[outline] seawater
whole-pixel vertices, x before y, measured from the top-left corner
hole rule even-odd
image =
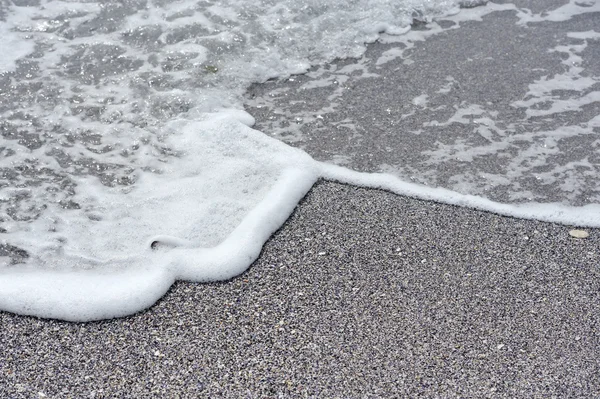
[[[398,48],[387,53],[381,63],[400,57],[411,44],[437,32],[411,30],[411,25],[432,23],[435,18],[476,19],[489,13],[513,10],[522,24],[566,20],[580,14],[600,11],[597,3],[572,2],[544,15],[510,4],[481,6],[481,1],[422,0],[384,1],[228,1],[125,1],[120,3],[22,0],[1,6],[0,128],[3,138],[0,148],[0,260],[0,309],[22,314],[82,321],[128,315],[152,305],[176,280],[209,281],[228,279],[243,272],[258,256],[265,241],[287,219],[294,207],[319,178],[390,190],[396,193],[483,209],[507,215],[589,226],[600,226],[600,208],[594,201],[575,207],[567,199],[561,203],[500,203],[481,195],[475,184],[457,193],[454,187],[424,186],[404,181],[402,172],[390,167],[387,174],[358,172],[336,164],[336,157],[320,163],[303,151],[274,138],[287,129],[253,130],[254,116],[244,111],[244,94],[251,84],[302,73],[337,58],[362,57],[366,43],[397,38]],[[585,73],[577,58],[599,32],[569,32],[577,42],[556,50],[568,53],[565,71],[530,83],[531,94],[514,106],[526,108],[531,117],[574,111],[597,101],[597,77]],[[503,130],[493,125],[492,115],[470,103],[456,109],[452,121],[481,120],[481,136]],[[596,133],[600,119],[596,114],[585,124],[565,130],[573,135]],[[575,88],[581,95],[565,100],[555,98],[554,91]],[[425,108],[429,99],[423,92],[414,98],[414,104]],[[477,148],[462,145],[463,157],[476,156]],[[440,159],[459,150],[440,149],[435,155]],[[313,82],[313,87],[328,86],[327,80]],[[460,6],[480,6],[460,11]]]

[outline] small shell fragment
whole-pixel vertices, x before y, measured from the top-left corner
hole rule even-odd
[[[569,235],[575,238],[585,238],[589,237],[589,233],[587,231],[583,230],[574,229],[569,231]]]

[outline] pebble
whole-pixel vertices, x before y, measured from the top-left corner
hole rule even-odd
[[[574,229],[569,231],[569,235],[572,237],[581,239],[589,237],[589,233],[587,231],[583,230]]]

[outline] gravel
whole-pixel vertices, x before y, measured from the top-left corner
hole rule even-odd
[[[216,284],[177,283],[160,302],[147,311],[122,319],[79,324],[0,313],[0,397],[14,398],[159,397],[326,397],[330,398],[409,397],[600,397],[599,330],[600,310],[600,231],[588,228],[589,238],[579,240],[568,235],[573,227],[514,219],[477,211],[402,197],[380,191],[322,182],[312,190],[287,223],[267,243],[259,260],[244,274],[228,282]]]

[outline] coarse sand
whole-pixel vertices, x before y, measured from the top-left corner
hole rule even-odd
[[[599,330],[600,310],[600,232],[589,228],[590,237],[579,240],[568,235],[571,227],[509,218],[473,210],[411,199],[384,192],[326,182],[317,184],[289,220],[267,243],[260,258],[246,273],[228,282],[213,284],[177,283],[157,305],[142,313],[121,319],[79,324],[0,313],[0,398],[166,397],[316,397],[323,398],[414,397],[600,397]]]

